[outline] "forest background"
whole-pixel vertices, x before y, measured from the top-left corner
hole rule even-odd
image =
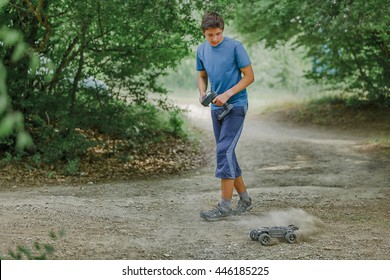
[[[204,40],[199,26],[201,17],[205,11],[214,10],[220,12],[228,22],[225,35],[239,39],[247,46],[256,74],[256,80],[250,91],[261,93],[252,98],[255,110],[263,111],[256,104],[267,100],[279,114],[290,119],[318,124],[349,125],[379,131],[375,139],[385,150],[389,146],[390,66],[390,7],[388,1],[337,1],[283,0],[233,1],[227,0],[209,1],[115,0],[111,1],[41,0],[0,0],[0,159],[4,177],[15,182],[15,176],[5,176],[12,166],[22,171],[21,177],[33,176],[45,179],[70,177],[81,178],[96,173],[107,179],[123,176],[180,171],[201,164],[202,158],[199,145],[188,130],[176,101],[188,98],[197,98],[194,52],[197,45]]]

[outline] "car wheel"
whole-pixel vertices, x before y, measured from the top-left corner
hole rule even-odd
[[[255,241],[258,240],[259,234],[257,230],[253,230],[250,232],[250,236],[251,240]]]
[[[289,233],[287,235],[286,233],[285,239],[288,241],[286,242],[292,243],[296,242],[296,235],[293,233]]]
[[[266,233],[264,233],[260,235],[258,239],[260,243],[261,242],[264,245],[268,245],[270,241],[270,236]]]

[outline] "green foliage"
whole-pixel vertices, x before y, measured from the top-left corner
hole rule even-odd
[[[55,250],[54,246],[52,243],[57,241],[65,235],[65,230],[61,230],[58,232],[50,232],[49,236],[51,240],[51,243],[45,243],[35,242],[32,248],[28,246],[18,245],[15,250],[10,249],[8,253],[7,259],[21,260],[25,259],[30,260],[46,260],[50,258],[54,254]],[[0,255],[0,260],[6,258]]]
[[[197,84],[197,73],[195,69],[195,54],[192,52],[191,56],[184,58],[179,65],[172,69],[169,69],[166,76],[161,77],[162,82],[169,88],[177,88],[181,89],[190,88],[196,88]]]
[[[164,98],[166,91],[160,84],[158,78],[166,72],[169,67],[174,67],[191,52],[191,47],[203,37],[199,25],[200,15],[206,10],[226,8],[226,17],[231,17],[233,9],[232,1],[221,0],[217,1],[139,0],[126,1],[122,0],[105,1],[51,0],[34,1],[28,0],[1,1],[0,14],[0,133],[0,151],[15,155],[19,149],[35,143],[28,151],[35,163],[53,163],[60,161],[66,163],[65,173],[77,173],[77,162],[97,142],[86,136],[92,131],[108,135],[112,141],[134,147],[150,141],[158,141],[166,133],[184,136],[179,118],[174,111],[171,119],[150,103],[150,94],[161,93],[161,98],[155,103],[163,109],[169,108]],[[88,84],[97,78],[103,86]],[[114,143],[113,152],[118,147]]]
[[[30,135],[25,132],[23,117],[20,112],[15,112],[12,107],[8,96],[7,77],[7,65],[10,63],[16,63],[26,55],[28,49],[23,39],[22,33],[3,24],[3,20],[7,18],[2,8],[7,5],[9,1],[0,1],[0,14],[1,18],[0,23],[0,96],[0,139],[11,134],[15,135],[15,144],[17,149],[20,150],[28,146],[31,146],[32,142]]]
[[[180,116],[180,110],[176,109],[165,111],[150,103],[138,104],[127,104],[123,101],[110,98],[102,107],[99,102],[80,101],[74,116],[60,115],[61,119],[54,116],[50,118],[45,114],[38,114],[30,115],[27,123],[36,146],[28,152],[32,166],[39,167],[43,164],[64,163],[64,175],[76,175],[80,173],[80,161],[87,153],[89,149],[100,145],[113,154],[131,149],[146,149],[149,144],[163,141],[168,135],[178,137],[185,138],[184,124]],[[0,140],[0,148],[7,151],[1,162],[8,163],[15,161],[21,153],[11,147],[15,146],[13,137],[8,137]],[[105,137],[101,138],[92,135],[101,135]]]
[[[80,172],[80,160],[76,159],[72,160],[69,160],[67,163],[64,171],[65,175],[78,175]]]
[[[9,79],[10,87],[19,91],[12,91],[12,99],[16,107],[30,95],[31,85],[42,95],[63,94],[68,95],[68,109],[74,109],[76,97],[81,82],[88,77],[97,77],[105,81],[114,95],[125,92],[133,101],[142,102],[147,101],[147,92],[165,92],[157,82],[157,78],[165,72],[166,68],[175,66],[184,57],[189,54],[192,45],[200,39],[199,17],[193,11],[200,8],[205,9],[216,6],[221,7],[229,1],[203,1],[151,0],[147,1],[141,0],[126,1],[122,0],[107,1],[45,0],[38,4],[31,1],[15,0],[4,8],[2,21],[15,31],[8,36],[4,42],[14,42],[17,38],[16,34],[22,34],[35,53],[31,63],[35,67],[29,67],[26,60],[18,64],[8,63],[6,66],[10,76],[17,79]],[[29,68],[38,70],[33,72]],[[37,63],[42,64],[38,68]]]
[[[79,158],[84,154],[86,150],[94,144],[86,139],[86,136],[82,134],[69,122],[58,123],[57,125],[50,124],[46,124],[44,120],[38,115],[34,115],[31,119],[29,126],[34,129],[30,132],[34,137],[34,142],[39,144],[34,147],[34,156],[39,155],[40,160],[44,163],[54,163],[61,160],[67,161]]]
[[[127,120],[127,129],[124,130],[125,136],[130,146],[139,147],[146,143],[163,141],[167,135],[172,135],[178,137],[184,137],[183,122],[179,116],[179,111],[175,110],[170,112],[164,112],[157,108],[157,107],[150,104],[146,104],[141,106],[130,106],[125,116]]]
[[[175,110],[170,113],[169,124],[168,131],[171,131],[172,134],[181,138],[187,138],[188,136],[184,129],[184,122],[180,115],[180,110]]]
[[[0,162],[4,164],[8,164],[12,162],[13,158],[12,154],[8,152],[6,152]]]
[[[277,1],[267,0],[261,1],[242,1],[242,5],[237,14],[237,29],[242,32],[247,39],[253,42],[264,41],[268,47],[276,47],[294,39],[296,46],[304,46],[307,50],[306,56],[312,59],[312,70],[306,75],[312,79],[354,92],[357,100],[390,106],[390,39],[388,29],[390,22],[390,7],[386,1],[377,0],[373,1],[339,1],[334,0],[321,2],[290,0]]]

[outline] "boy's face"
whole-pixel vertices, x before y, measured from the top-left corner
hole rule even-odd
[[[219,28],[211,28],[207,29],[203,32],[205,36],[207,41],[209,42],[211,46],[215,47],[221,43],[223,38],[223,29]]]

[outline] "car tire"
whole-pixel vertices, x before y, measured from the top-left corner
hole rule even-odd
[[[250,236],[251,240],[255,241],[258,240],[259,236],[259,234],[257,230],[253,230],[250,232]]]
[[[268,245],[270,241],[270,236],[266,233],[264,233],[260,235],[258,239],[261,244],[264,245]]]
[[[285,239],[286,239],[288,243],[295,243],[296,241],[296,234],[292,233],[288,233],[287,235],[286,233]]]

